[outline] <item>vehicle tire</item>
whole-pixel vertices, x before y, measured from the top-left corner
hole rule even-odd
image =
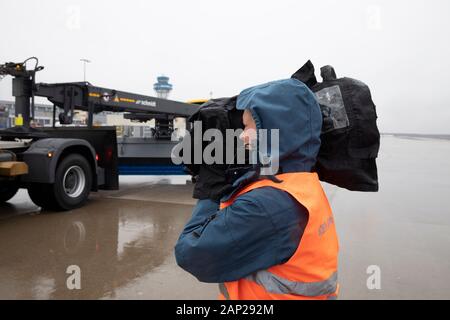
[[[3,203],[8,201],[15,196],[19,189],[19,185],[15,182],[7,181],[2,181],[4,182],[0,182],[0,203]]]
[[[81,155],[73,154],[64,158],[58,166],[55,176],[54,194],[58,207],[64,210],[69,210],[80,207],[86,203],[91,190],[93,178],[93,174],[90,166],[86,158]]]
[[[59,164],[55,173],[55,180],[54,184],[32,184],[29,189],[29,194],[34,203],[48,210],[57,211],[71,210],[82,206],[87,201],[91,188],[93,179],[92,176],[92,171],[88,162],[84,157],[78,154],[73,154],[65,157]]]

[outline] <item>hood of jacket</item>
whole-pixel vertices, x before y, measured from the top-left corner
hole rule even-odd
[[[282,173],[293,172],[311,172],[315,164],[320,146],[320,137],[322,125],[322,117],[319,105],[314,94],[303,82],[292,78],[270,82],[245,89],[239,94],[236,107],[241,110],[249,109],[258,129],[266,129],[268,133],[266,154],[261,156],[269,156],[277,154],[278,164]],[[279,129],[278,153],[272,149],[277,146],[272,145],[270,137],[273,129]],[[260,139],[260,133],[257,138]]]

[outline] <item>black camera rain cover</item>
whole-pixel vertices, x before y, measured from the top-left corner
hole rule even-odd
[[[350,78],[337,78],[333,67],[325,66],[321,68],[321,76],[324,82],[317,82],[314,72],[314,65],[309,61],[291,76],[306,84],[315,94],[322,112],[323,120],[321,139],[321,144],[316,165],[316,170],[321,180],[353,191],[378,191],[378,179],[376,161],[379,149],[380,137],[376,122],[377,118],[376,107],[372,100],[368,86],[361,81]]]
[[[246,150],[246,164],[226,164],[226,152],[223,153],[222,164],[213,164],[205,165],[202,158],[201,163],[195,163],[194,155],[197,144],[202,143],[199,149],[203,151],[210,141],[196,141],[196,139],[191,139],[191,157],[189,163],[185,163],[186,172],[192,175],[196,181],[193,197],[199,199],[204,199],[208,198],[217,200],[231,188],[234,179],[238,177],[240,173],[244,173],[251,167],[248,163],[248,154]],[[201,105],[198,111],[191,116],[188,120],[190,126],[189,133],[192,138],[196,136],[203,136],[204,132],[209,129],[219,129],[225,138],[227,129],[243,129],[242,117],[243,111],[236,109],[236,104],[237,96],[214,99],[208,101]],[[199,129],[194,126],[195,121],[199,121],[202,123],[201,132],[194,132]],[[235,140],[234,147],[234,152],[238,144]],[[223,150],[226,151],[225,145]]]

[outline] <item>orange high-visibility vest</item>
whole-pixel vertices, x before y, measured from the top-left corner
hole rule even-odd
[[[337,272],[338,254],[339,246],[332,211],[326,196],[319,181],[317,173],[298,172],[281,174],[275,176],[283,182],[277,183],[267,179],[257,181],[245,187],[227,202],[221,203],[221,209],[231,205],[238,196],[257,188],[270,186],[287,192],[307,209],[309,216],[308,221],[297,249],[291,258],[285,263],[271,267],[265,270],[258,271],[239,280],[220,284],[220,299],[255,300],[284,299],[335,299],[338,293]]]

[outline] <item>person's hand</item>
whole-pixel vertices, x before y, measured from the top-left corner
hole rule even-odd
[[[210,199],[214,201],[218,202],[222,196],[226,194],[231,190],[232,186],[228,181],[226,171],[225,165],[208,165],[204,164],[200,166],[198,175],[196,177],[195,185],[194,190],[193,197],[197,199]]]

